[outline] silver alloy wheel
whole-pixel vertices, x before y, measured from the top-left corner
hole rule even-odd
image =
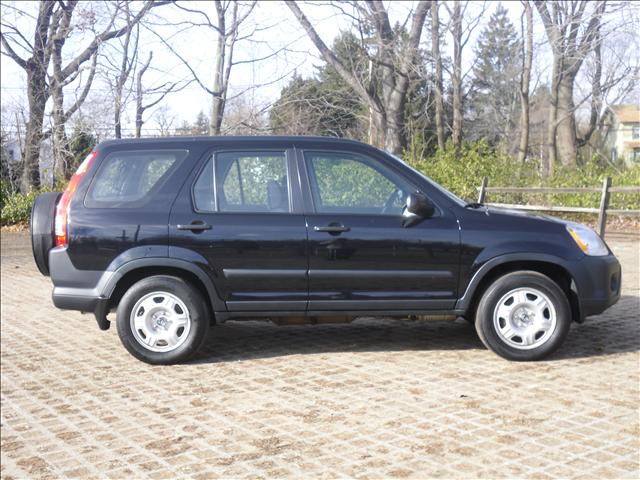
[[[191,320],[189,312],[185,305],[178,297],[171,293],[161,291],[157,291],[145,295],[138,300],[131,312],[130,319],[130,325],[133,335],[137,342],[147,349],[156,352],[168,352],[174,350],[183,344],[188,337],[191,327]]]
[[[508,345],[517,349],[526,350],[536,348],[547,342],[551,337],[556,328],[557,318],[555,307],[547,295],[534,288],[525,287],[511,290],[498,301],[494,310],[493,319],[494,328],[501,340]]]

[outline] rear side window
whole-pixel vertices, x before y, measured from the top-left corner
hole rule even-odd
[[[200,211],[216,211],[225,212],[248,212],[281,213],[290,212],[287,164],[285,154],[281,152],[220,152],[212,156],[196,181],[193,189],[195,208]]]
[[[182,160],[188,155],[188,151],[182,150],[150,150],[146,151],[135,151],[115,152],[108,155],[103,161],[90,187],[84,204],[89,207],[115,208],[136,206],[147,200],[166,180]]]

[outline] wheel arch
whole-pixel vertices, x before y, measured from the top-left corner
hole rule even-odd
[[[191,284],[201,292],[211,310],[212,315],[217,311],[222,311],[226,310],[225,304],[221,299],[213,283],[206,273],[192,263],[183,260],[170,258],[147,258],[127,262],[116,270],[103,290],[103,296],[109,299],[109,310],[115,308],[126,291],[134,284],[141,279],[156,275],[168,275],[180,278]]]
[[[464,312],[464,316],[473,318],[480,298],[489,286],[498,278],[506,274],[522,270],[534,271],[545,275],[555,282],[565,292],[571,309],[572,319],[578,322],[582,321],[576,284],[570,271],[562,260],[552,256],[542,255],[506,255],[502,257],[497,257],[484,264],[474,275],[468,285],[464,294],[457,302],[456,309]]]

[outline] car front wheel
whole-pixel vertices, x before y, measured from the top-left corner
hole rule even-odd
[[[209,315],[207,305],[199,291],[181,278],[169,276],[152,276],[135,283],[123,296],[118,306],[116,319],[119,337],[125,348],[135,357],[149,364],[171,364],[185,361],[197,351],[206,338],[209,322]]]
[[[479,336],[484,345],[499,355],[510,360],[527,361],[542,359],[557,350],[566,338],[571,324],[571,313],[567,297],[561,288],[550,278],[540,273],[532,271],[521,271],[507,274],[494,281],[483,294],[477,308],[475,325]]]

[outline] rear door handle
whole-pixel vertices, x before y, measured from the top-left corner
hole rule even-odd
[[[212,228],[211,225],[201,222],[194,222],[190,224],[178,224],[177,227],[178,230],[182,230],[199,231],[209,230]]]
[[[340,225],[330,225],[326,226],[314,226],[314,231],[318,232],[339,233],[346,232],[350,231],[350,227],[348,227]]]

